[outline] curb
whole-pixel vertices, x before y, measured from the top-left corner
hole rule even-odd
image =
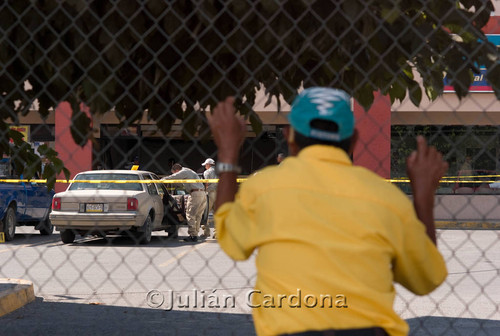
[[[500,230],[500,222],[485,222],[463,221],[444,221],[436,220],[435,225],[436,229],[465,229],[476,230],[480,229],[489,230]]]
[[[32,282],[27,280],[6,278],[0,278],[0,317],[5,315],[15,310],[20,308],[29,303],[35,300],[34,290]]]

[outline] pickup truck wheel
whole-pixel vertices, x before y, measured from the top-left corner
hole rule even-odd
[[[10,241],[14,239],[17,222],[16,215],[14,208],[12,206],[7,209],[7,210],[6,214],[4,218],[4,229],[5,239],[6,241]]]
[[[74,242],[75,237],[75,233],[71,230],[64,230],[60,232],[61,239],[64,244],[69,244]]]
[[[142,229],[144,231],[140,231],[136,233],[136,237],[139,243],[142,244],[148,244],[151,242],[152,234],[152,222],[151,217],[149,214]]]
[[[54,229],[54,227],[51,222],[48,216],[47,217],[44,221],[43,224],[39,230],[40,234],[43,235],[50,235],[53,233]]]

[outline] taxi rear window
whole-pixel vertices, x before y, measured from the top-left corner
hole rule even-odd
[[[115,183],[112,181],[124,181],[131,180],[135,181],[140,179],[138,175],[129,174],[100,173],[102,174],[80,174],[74,178],[76,181],[80,180],[83,182],[73,182],[69,188],[69,190],[119,190],[142,191],[143,188],[141,183],[129,183],[123,182],[119,183]],[[104,181],[102,182],[89,182],[91,181]]]

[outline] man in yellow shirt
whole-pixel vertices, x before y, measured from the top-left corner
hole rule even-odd
[[[219,181],[215,216],[219,245],[234,260],[245,260],[256,250],[257,279],[254,290],[247,295],[252,305],[256,330],[259,335],[407,335],[409,326],[392,310],[395,293],[393,281],[398,282],[416,294],[427,294],[443,282],[447,274],[444,260],[437,249],[433,215],[434,193],[448,165],[434,147],[429,147],[421,136],[417,140],[417,150],[408,157],[407,168],[413,190],[414,204],[397,188],[365,168],[354,166],[349,158],[357,139],[349,97],[344,91],[325,88],[310,88],[303,91],[294,101],[289,117],[291,127],[287,135],[290,156],[279,165],[266,168],[243,183],[239,190],[236,182],[238,154],[246,132],[244,120],[236,116],[233,97],[219,103],[208,118],[218,149],[218,169]]]

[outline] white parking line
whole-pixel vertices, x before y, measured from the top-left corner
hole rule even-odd
[[[159,265],[159,267],[166,267],[179,260],[186,255],[203,247],[207,245],[207,242],[202,242],[204,243],[201,243],[191,247],[190,249],[182,252],[176,255],[165,262]]]

